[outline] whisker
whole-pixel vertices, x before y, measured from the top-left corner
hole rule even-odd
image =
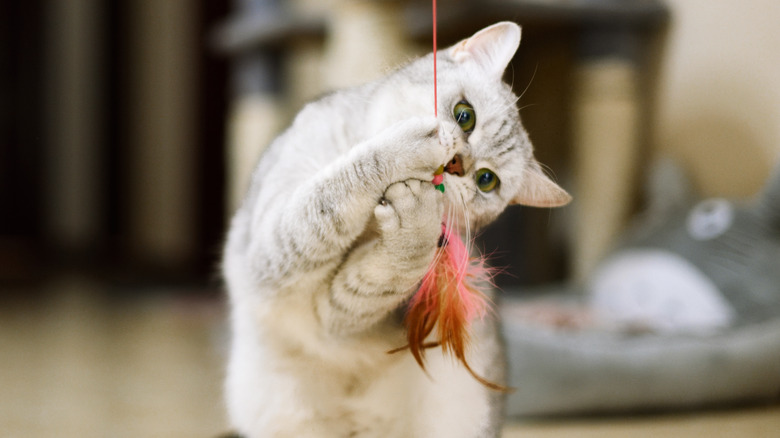
[[[544,174],[554,181],[558,181],[555,173],[553,169],[547,165],[543,163],[538,163],[540,166]]]
[[[500,114],[498,115],[506,114],[510,114],[518,112],[522,108],[518,109],[517,104],[520,100],[520,96],[516,96],[512,101],[501,107],[496,111]]]
[[[528,83],[521,93],[517,96],[512,103],[508,105],[504,108],[502,108],[502,111],[509,111],[515,107],[520,100],[526,93],[530,88],[530,87],[533,82],[538,71],[538,62],[534,68],[532,75]],[[513,75],[511,86],[514,90],[514,76]],[[515,111],[519,111],[528,106],[525,106]]]
[[[522,91],[518,97],[518,100],[523,97],[523,95],[527,92],[530,87],[530,86],[534,79],[538,69],[538,63],[537,63],[532,74],[532,76],[524,90]]]
[[[459,191],[458,196],[461,206],[461,217],[463,218],[465,230],[465,236],[464,243],[466,247],[469,254],[471,251],[471,227],[467,204],[466,200],[462,192],[463,191]]]
[[[522,110],[527,108],[530,107],[539,105],[535,103],[532,103],[525,105],[519,108],[518,107],[518,111],[522,111]]]
[[[509,66],[511,73],[511,77],[510,88],[513,89],[514,89],[515,74],[514,65],[514,64],[510,62],[509,65]]]

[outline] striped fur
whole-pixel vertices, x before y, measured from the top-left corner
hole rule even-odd
[[[387,355],[388,351],[405,343],[404,310],[435,254],[443,216],[457,217],[461,227],[453,230],[466,236],[479,226],[490,222],[525,189],[529,173],[539,170],[515,107],[516,97],[500,76],[519,44],[519,26],[502,22],[439,54],[439,119],[432,117],[432,55],[421,58],[375,82],[333,93],[303,107],[289,128],[268,146],[254,173],[247,197],[232,220],[222,264],[231,302],[232,343],[226,381],[226,398],[230,421],[235,430],[248,437],[496,437],[501,429],[501,395],[480,385],[464,367],[433,350],[426,354],[426,376],[409,353]],[[472,327],[472,347],[464,352],[474,373],[500,384],[504,378],[503,355],[498,338],[495,318],[490,314]],[[446,194],[439,193],[430,182],[434,170],[457,154],[463,156],[464,176],[445,175]],[[467,98],[477,111],[477,127],[467,136],[452,117],[452,107]],[[473,176],[480,167],[490,167],[501,177],[501,185],[489,194],[478,191]]]

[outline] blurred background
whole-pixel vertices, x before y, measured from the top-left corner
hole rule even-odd
[[[230,2],[199,0],[33,0],[0,3],[0,322],[0,433],[4,436],[213,436],[225,430],[220,389],[226,341],[224,303],[218,265],[225,227],[245,188],[247,175],[265,143],[280,131],[304,102],[332,88],[363,82],[414,56],[431,50],[431,10],[429,1],[374,0],[237,0]],[[761,188],[780,155],[780,27],[780,4],[773,0],[728,1],[724,0],[496,0],[483,2],[444,0],[439,1],[439,44],[444,47],[495,21],[511,20],[523,25],[523,40],[506,78],[520,95],[521,114],[540,158],[577,200],[573,206],[554,211],[513,208],[481,236],[481,243],[507,271],[498,283],[513,287],[584,279],[644,202],[641,186],[649,160],[663,154],[681,163],[702,195],[749,198]],[[651,418],[525,423],[512,430],[542,436],[639,436],[662,433],[674,436],[772,436],[780,427],[777,407]]]

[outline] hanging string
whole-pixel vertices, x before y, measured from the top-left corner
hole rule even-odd
[[[488,310],[488,297],[481,292],[480,287],[492,283],[494,271],[486,265],[481,257],[471,258],[468,249],[457,233],[456,228],[448,228],[447,223],[442,223],[442,232],[438,246],[437,255],[422,280],[419,288],[410,301],[405,320],[407,331],[407,345],[388,352],[395,353],[408,349],[421,368],[425,370],[425,349],[441,347],[443,351],[453,356],[479,382],[491,389],[510,393],[511,389],[485,379],[471,368],[466,358],[466,353],[470,340],[470,325],[474,320],[483,318]],[[433,32],[434,112],[437,118],[437,21],[436,0],[432,0]],[[444,193],[443,183],[445,168],[442,164],[435,172],[432,182],[436,189]],[[438,341],[426,341],[435,329]]]
[[[434,84],[434,113],[436,117],[438,117],[437,110],[438,106],[437,101],[437,47],[437,4],[436,0],[432,0],[433,33],[433,68],[434,76],[433,80]]]

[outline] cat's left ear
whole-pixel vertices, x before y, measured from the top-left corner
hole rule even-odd
[[[521,27],[513,22],[500,22],[479,31],[469,38],[461,41],[450,49],[450,55],[457,62],[473,61],[487,74],[496,79],[501,80],[504,71],[516,52],[521,38]]]
[[[526,170],[520,190],[510,202],[510,205],[520,205],[546,208],[564,206],[570,202],[572,198],[567,192],[546,176],[541,168],[538,164],[535,163]]]

